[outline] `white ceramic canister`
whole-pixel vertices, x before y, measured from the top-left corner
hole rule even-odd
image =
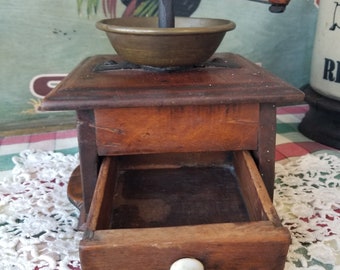
[[[314,90],[327,97],[333,99],[340,100],[340,0],[320,0],[317,26],[314,45],[312,60],[310,84]]]

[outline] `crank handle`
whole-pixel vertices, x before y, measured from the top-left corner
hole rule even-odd
[[[289,4],[290,0],[248,0],[251,1],[263,3],[270,4],[272,5],[269,7],[269,11],[273,13],[280,13],[284,12],[287,5]]]

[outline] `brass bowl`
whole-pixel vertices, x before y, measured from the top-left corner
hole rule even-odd
[[[226,32],[235,29],[235,23],[229,20],[201,18],[181,17],[175,17],[175,28],[158,28],[158,17],[130,17],[128,18],[105,19],[96,23],[96,27],[101,30],[105,31],[111,43],[117,54],[127,61],[136,64],[157,67],[165,67],[186,66],[198,64],[207,60],[216,50],[223,39]]]

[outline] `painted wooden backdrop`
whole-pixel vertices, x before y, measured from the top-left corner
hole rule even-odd
[[[97,15],[93,14],[88,18],[84,8],[82,14],[78,15],[76,0],[25,0],[14,0],[8,1],[0,0],[0,99],[0,136],[18,133],[36,132],[47,129],[73,127],[75,122],[74,112],[41,113],[36,110],[42,97],[48,89],[52,88],[62,77],[73,69],[85,57],[97,54],[114,53],[104,33],[95,28],[95,22],[105,17],[100,7]],[[284,14],[273,14],[269,12],[267,5],[245,0],[202,0],[192,16],[230,19],[236,22],[237,28],[228,34],[217,51],[228,51],[241,54],[255,62],[261,63],[265,68],[298,87],[308,83],[312,48],[317,14],[317,10],[311,0],[292,0]],[[125,6],[118,0],[119,4],[116,16],[122,16]]]

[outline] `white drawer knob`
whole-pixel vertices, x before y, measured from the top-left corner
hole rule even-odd
[[[203,265],[199,260],[192,258],[183,258],[176,261],[171,265],[170,270],[204,270],[204,266]]]

